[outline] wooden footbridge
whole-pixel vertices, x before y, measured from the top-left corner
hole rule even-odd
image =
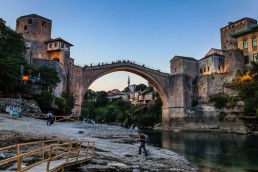
[[[0,148],[0,154],[2,159],[4,156],[4,159],[0,160],[0,166],[2,170],[5,166],[8,169],[3,171],[10,171],[25,172],[23,171],[32,172],[54,172],[63,171],[65,167],[68,167],[73,165],[80,164],[92,160],[94,157],[94,142],[86,141],[82,141],[64,142],[64,143],[58,140],[48,140],[46,141],[41,141],[33,142],[18,144]],[[9,167],[17,167],[11,169]]]

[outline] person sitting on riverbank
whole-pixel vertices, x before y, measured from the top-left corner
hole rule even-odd
[[[91,124],[95,124],[95,122],[92,118],[89,123]]]
[[[146,139],[145,135],[140,131],[142,130],[138,130],[138,131],[140,142],[141,143],[139,147],[139,151],[138,155],[141,155],[141,149],[143,148],[145,155],[146,157],[148,155],[145,147]]]

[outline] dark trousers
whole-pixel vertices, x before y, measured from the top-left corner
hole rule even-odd
[[[52,119],[53,118],[49,117],[47,119],[47,125],[51,125],[51,121]]]
[[[146,156],[147,156],[147,152],[145,148],[145,142],[142,142],[139,147],[139,154],[141,154],[141,149],[143,148],[145,155]]]

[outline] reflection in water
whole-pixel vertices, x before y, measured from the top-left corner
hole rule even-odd
[[[236,172],[253,171],[258,171],[258,137],[254,136],[245,135],[225,134],[221,133],[187,132],[182,132],[176,133],[168,131],[151,131],[149,130],[144,132],[149,135],[150,140],[150,144],[172,150],[183,156],[190,161],[199,166],[205,166],[211,168],[217,169],[220,171],[232,171]]]

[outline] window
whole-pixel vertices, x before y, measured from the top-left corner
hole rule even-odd
[[[25,24],[24,29],[25,30],[27,30],[27,26]]]
[[[61,43],[61,48],[64,48],[64,43]]]
[[[54,47],[57,47],[57,42],[55,42],[54,45]]]
[[[202,69],[200,69],[200,74],[202,74]]]
[[[209,71],[209,66],[207,69],[208,73]]]
[[[244,63],[247,64],[249,63],[249,57],[248,56],[244,56]]]
[[[177,68],[175,68],[175,73],[177,70]]]
[[[69,50],[69,46],[67,44],[66,46],[66,50]]]
[[[46,27],[46,22],[44,21],[42,21],[42,26],[45,27]]]
[[[204,68],[204,72],[206,72],[206,68]]]
[[[254,62],[258,62],[258,54],[254,54],[253,56],[253,60]]]
[[[28,24],[32,24],[32,19],[28,19]]]
[[[220,70],[220,65],[218,65],[218,70]]]
[[[52,48],[52,44],[50,42],[49,47],[50,48]]]
[[[244,49],[248,48],[248,43],[246,39],[245,41],[244,39],[243,44]]]
[[[257,46],[257,42],[256,38],[253,38],[252,41],[252,46]]]

